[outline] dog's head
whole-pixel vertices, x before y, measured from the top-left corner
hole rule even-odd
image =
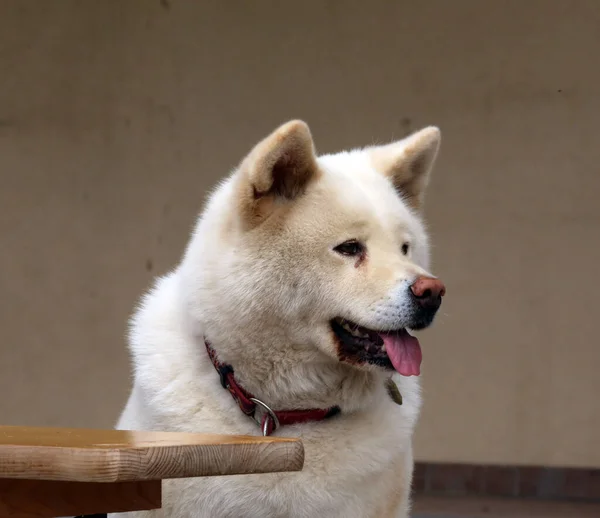
[[[420,347],[406,329],[417,330],[430,326],[444,294],[443,284],[428,273],[428,240],[420,216],[424,194],[440,142],[440,131],[432,126],[392,144],[317,157],[308,126],[299,120],[283,125],[256,146],[227,181],[214,193],[199,223],[183,262],[185,299],[190,313],[228,362],[252,362],[256,354],[272,365],[306,361],[339,362],[361,369],[394,369],[404,375],[419,374]]]

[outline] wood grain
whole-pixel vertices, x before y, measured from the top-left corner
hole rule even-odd
[[[155,480],[173,478],[293,471],[302,470],[304,459],[304,449],[300,440],[269,437],[224,436],[216,435],[162,432],[149,432],[0,426],[0,478],[52,480],[84,482],[105,482]]]
[[[161,481],[97,483],[27,480],[0,480],[0,518],[53,518],[61,516],[73,516],[85,514],[121,512],[156,509],[161,507]]]

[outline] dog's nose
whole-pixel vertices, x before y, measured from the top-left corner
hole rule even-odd
[[[423,308],[436,309],[441,305],[442,299],[446,292],[446,289],[442,281],[438,279],[429,277],[422,276],[417,278],[410,288],[417,301]]]

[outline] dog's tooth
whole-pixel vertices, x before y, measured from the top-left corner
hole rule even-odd
[[[381,345],[381,350],[384,352],[386,352],[386,347],[384,342],[382,346]]]

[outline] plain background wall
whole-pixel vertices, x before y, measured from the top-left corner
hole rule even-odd
[[[442,152],[427,202],[436,271],[448,284],[448,295],[436,328],[423,336],[425,408],[415,442],[419,460],[600,466],[600,356],[597,327],[600,250],[600,149],[597,129],[600,107],[600,1],[510,0],[483,2],[478,0],[247,2],[155,0],[32,1],[3,0],[0,11],[0,423],[112,427],[127,396],[130,372],[124,341],[126,321],[135,301],[154,277],[177,263],[207,189],[236,165],[253,144],[280,123],[295,116],[309,121],[320,152],[391,140],[427,124],[438,124],[443,130]]]

